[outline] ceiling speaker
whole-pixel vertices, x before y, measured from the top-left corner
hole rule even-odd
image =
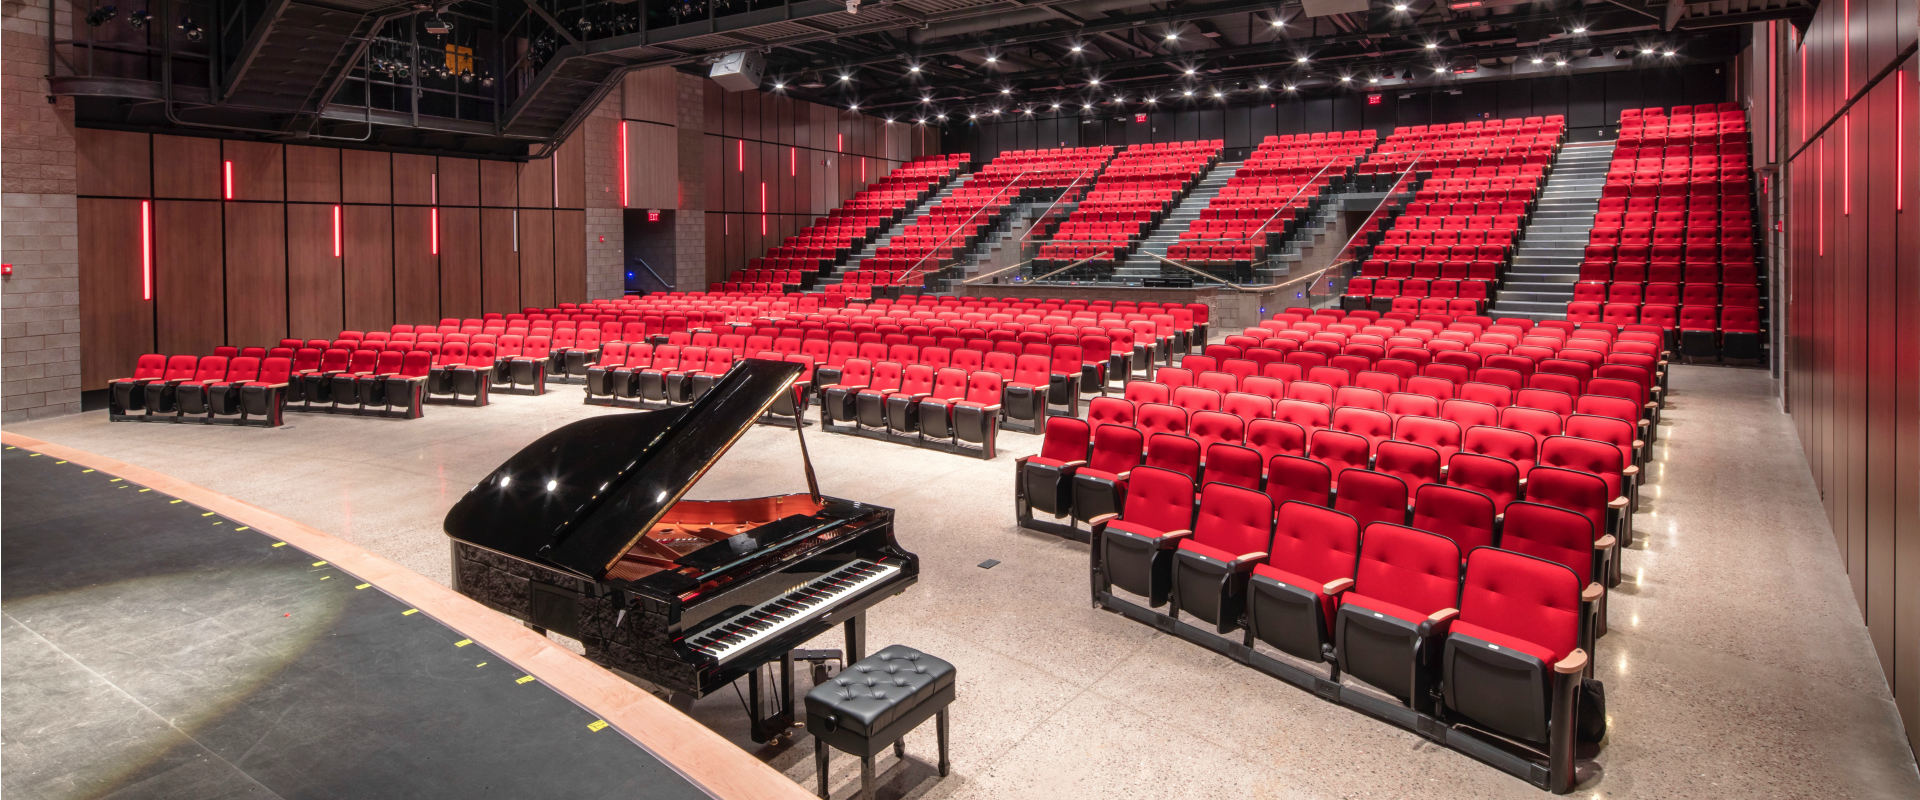
[[[733,92],[756,90],[760,87],[765,66],[765,59],[758,51],[741,51],[727,54],[711,66],[709,77],[727,90]]]

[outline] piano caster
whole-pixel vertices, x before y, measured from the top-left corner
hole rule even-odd
[[[761,676],[765,668],[772,665],[761,665],[745,676],[749,680],[750,739],[757,744],[764,744],[787,735],[796,722],[796,700],[794,681],[794,659],[793,650],[782,654],[778,667],[779,692],[775,699],[781,706],[765,716]]]

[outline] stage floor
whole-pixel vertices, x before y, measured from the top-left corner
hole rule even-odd
[[[1492,768],[1238,665],[1197,646],[1089,606],[1086,545],[1019,529],[1013,519],[1013,458],[1038,451],[1039,437],[1002,433],[1000,458],[991,462],[818,431],[806,435],[823,493],[896,508],[899,543],[922,558],[921,582],[870,611],[869,648],[900,642],[954,662],[960,682],[952,716],[952,776],[936,776],[930,726],[907,736],[908,759],[879,756],[879,797],[952,800],[1176,798],[1544,798],[1545,794]],[[1611,632],[1600,641],[1595,666],[1606,685],[1612,734],[1577,794],[1599,798],[1822,797],[1918,797],[1920,780],[1804,460],[1762,371],[1679,366],[1636,523],[1638,541],[1624,556],[1625,578],[1611,599]],[[556,386],[547,397],[496,397],[490,408],[433,407],[415,422],[290,414],[288,428],[269,430],[106,422],[102,412],[22,424],[7,429],[164,472],[314,526],[444,585],[450,564],[441,519],[466,489],[536,437],[572,420],[616,411],[583,405],[578,385]],[[806,490],[792,430],[751,429],[688,496],[694,499],[748,497]],[[813,783],[812,742],[804,736],[761,747],[749,742],[740,699],[725,691],[692,704],[692,717],[805,787]],[[857,782],[854,758],[838,756],[830,776],[836,799],[850,797]],[[563,778],[540,796],[576,795]],[[840,648],[837,632],[809,646]]]
[[[702,798],[708,796],[601,720],[466,637],[325,561],[189,502],[82,465],[8,446],[0,457],[6,480],[0,602],[4,628],[5,773],[0,788],[8,798],[522,798],[564,795],[571,797]]]

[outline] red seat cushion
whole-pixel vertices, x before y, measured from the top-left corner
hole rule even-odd
[[[1563,659],[1568,653],[1556,653],[1543,646],[1486,628],[1457,620],[1450,625],[1450,633],[1468,636],[1505,648],[1528,654],[1550,665]]]
[[[1427,616],[1402,606],[1387,601],[1353,592],[1346,592],[1342,599],[1343,604],[1353,604],[1374,612],[1397,618],[1416,625],[1424,621]]]
[[[1224,562],[1232,562],[1243,554],[1230,553],[1224,550],[1188,539],[1179,542],[1178,549],[1188,551]]]

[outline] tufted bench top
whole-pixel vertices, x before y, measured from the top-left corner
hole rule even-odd
[[[890,645],[873,655],[856,662],[825,683],[815,687],[804,697],[808,717],[825,720],[830,730],[837,728],[862,737],[870,737],[908,714],[923,702],[954,685],[955,669],[951,663],[903,645]]]

